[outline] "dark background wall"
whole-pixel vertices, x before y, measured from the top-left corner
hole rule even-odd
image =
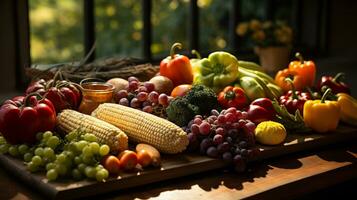
[[[0,2],[0,25],[1,29],[0,34],[0,89],[1,93],[6,93],[11,92],[15,90],[15,83],[16,75],[15,77],[16,56],[15,49],[16,45],[15,36],[15,29],[14,12],[10,12],[14,10],[13,4],[11,0],[5,0]]]
[[[356,24],[357,20],[357,1],[343,0],[332,0],[330,7],[330,21],[328,29],[329,36],[327,41],[328,43],[329,55],[335,56],[350,57],[357,59],[357,28]]]

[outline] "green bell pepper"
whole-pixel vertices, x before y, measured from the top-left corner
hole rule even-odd
[[[214,89],[216,91],[218,91],[234,82],[238,76],[238,61],[236,57],[229,53],[220,51],[209,54],[208,58],[204,58],[199,61],[195,67],[194,74],[194,79],[193,84],[202,84]]]

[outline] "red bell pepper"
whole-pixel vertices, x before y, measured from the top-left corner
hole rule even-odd
[[[175,54],[175,49],[177,48],[181,49],[182,47],[183,46],[179,43],[175,43],[171,48],[170,54],[171,55],[161,61],[160,66],[160,75],[168,77],[173,83],[175,87],[182,84],[191,84],[193,80],[193,74],[192,67],[190,61],[188,57],[183,55]]]
[[[0,131],[6,140],[11,144],[18,144],[25,143],[32,144],[36,142],[36,133],[46,131],[51,131],[54,129],[56,122],[56,113],[53,104],[48,99],[44,98],[39,99],[39,94],[32,94],[27,95],[23,100],[8,100],[1,106],[0,111]]]
[[[303,114],[303,108],[306,101],[311,99],[311,96],[309,92],[296,91],[292,80],[289,78],[287,78],[286,81],[290,83],[292,89],[290,90],[284,95],[279,98],[279,101],[280,105],[284,105],[288,111],[290,113],[294,115],[297,109],[298,111],[299,109],[300,114]]]
[[[223,91],[219,93],[218,97],[218,101],[222,107],[226,108],[233,107],[237,108],[238,109],[242,109],[247,105],[247,101],[248,102],[243,89],[239,88],[240,87],[226,86]]]
[[[321,92],[322,87],[326,87],[331,88],[331,89],[334,94],[341,93],[345,93],[350,94],[350,90],[349,86],[345,83],[341,81],[345,74],[343,73],[338,73],[335,77],[327,76],[323,76],[318,84],[318,88]]]

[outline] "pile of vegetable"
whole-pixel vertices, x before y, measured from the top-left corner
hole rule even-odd
[[[187,56],[174,53],[183,46],[176,42],[171,49],[170,55],[160,63],[160,74],[145,80],[132,76],[125,79],[117,77],[101,82],[95,82],[89,92],[101,94],[109,91],[111,100],[105,102],[100,94],[89,99],[82,84],[69,81],[59,72],[50,80],[36,80],[29,85],[23,96],[15,97],[4,102],[0,109],[0,153],[7,154],[22,160],[30,172],[43,171],[50,182],[62,178],[71,178],[75,180],[86,178],[101,181],[129,172],[134,172],[161,166],[160,153],[171,154],[190,152],[204,155],[230,163],[233,169],[238,172],[245,171],[249,161],[259,153],[256,143],[264,145],[279,145],[283,143],[288,134],[308,133],[314,131],[323,134],[336,129],[340,121],[352,125],[357,126],[357,100],[350,96],[350,87],[342,81],[344,74],[340,73],[336,77],[324,76],[315,85],[316,67],[313,61],[305,61],[300,54],[295,55],[298,59],[272,77],[265,73],[259,65],[253,62],[238,60],[233,54],[221,51],[210,53],[207,58],[202,58],[197,51],[192,51],[198,57],[190,60]],[[91,112],[85,112],[81,110],[84,100],[90,104]],[[109,85],[111,90],[106,90],[101,84]]]

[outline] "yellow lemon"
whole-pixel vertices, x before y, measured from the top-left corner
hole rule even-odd
[[[285,139],[287,134],[285,129],[283,125],[277,122],[269,121],[266,121],[259,123],[255,130],[255,137],[258,142],[265,145],[276,145],[282,143]]]

